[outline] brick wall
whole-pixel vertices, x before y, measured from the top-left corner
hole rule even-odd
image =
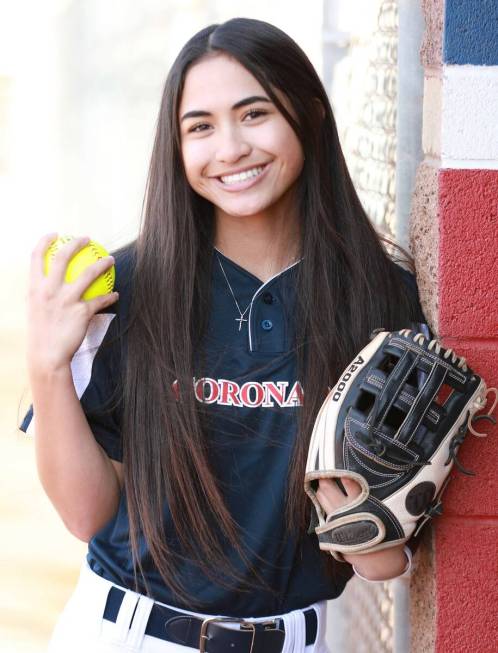
[[[419,168],[412,208],[411,242],[416,261],[422,303],[429,320],[445,346],[454,348],[490,386],[498,386],[498,122],[495,115],[498,102],[498,3],[483,0],[423,0],[427,28],[420,56],[425,69],[423,144],[424,159]],[[422,568],[414,577],[414,596],[428,598],[414,603],[412,626],[412,652],[428,651],[428,642],[436,653],[490,653],[498,649],[498,606],[498,428],[482,421],[477,430],[488,432],[488,438],[478,439],[469,434],[459,453],[463,465],[477,473],[476,477],[467,477],[453,470],[451,482],[444,496],[444,515],[434,521],[432,533],[420,555]]]

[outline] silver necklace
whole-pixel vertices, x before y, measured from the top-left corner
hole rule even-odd
[[[218,254],[216,254],[217,259],[228,286],[233,298],[240,316],[234,320],[239,322],[239,331],[241,331],[242,326],[242,322],[248,322],[248,319],[244,317],[244,316],[250,308],[251,304],[248,305],[246,309],[242,312],[236,298],[230,283],[224,269]]]

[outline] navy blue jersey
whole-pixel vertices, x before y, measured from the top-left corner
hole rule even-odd
[[[179,567],[184,588],[202,603],[204,612],[246,617],[285,613],[340,594],[352,574],[351,565],[338,563],[334,580],[325,570],[325,554],[320,552],[315,534],[289,538],[285,523],[286,481],[297,428],[297,412],[303,401],[303,388],[297,376],[294,343],[295,286],[298,261],[264,283],[255,276],[215,250],[213,256],[210,315],[205,340],[206,357],[203,378],[194,379],[197,399],[209,407],[209,417],[206,435],[212,463],[226,502],[242,533],[244,550],[270,588],[247,593],[228,590],[203,576],[195,566],[184,560]],[[72,371],[80,401],[95,438],[111,459],[122,460],[119,396],[115,393],[120,370],[120,356],[115,337],[126,324],[130,297],[131,259],[126,253],[116,258],[116,274],[119,302],[93,319],[84,342],[72,361]],[[129,528],[125,496],[122,492],[118,512],[89,542],[87,558],[93,570],[112,582],[134,589],[134,577],[128,540]],[[144,558],[152,597],[161,602],[182,607],[157,572]],[[399,268],[423,322],[414,276]],[[244,566],[235,551],[227,547],[227,554],[235,567],[244,572]],[[173,534],[171,515],[166,504],[164,508],[165,533]],[[227,283],[227,278],[247,322],[238,322],[239,313]],[[20,428],[27,429],[33,415],[29,412]]]

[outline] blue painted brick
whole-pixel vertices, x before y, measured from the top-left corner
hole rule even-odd
[[[445,19],[443,57],[446,64],[498,65],[498,0],[445,0]]]

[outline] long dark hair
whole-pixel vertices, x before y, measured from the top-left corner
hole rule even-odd
[[[141,534],[146,540],[150,560],[180,601],[195,608],[198,602],[183,589],[177,568],[184,556],[192,560],[206,576],[248,592],[262,581],[254,568],[241,575],[228,563],[227,542],[245,559],[235,519],[229,512],[209,461],[209,451],[204,435],[204,407],[194,396],[192,377],[199,377],[196,362],[209,310],[211,263],[214,233],[214,207],[190,188],[182,164],[178,113],[185,77],[191,65],[203,57],[224,53],[238,60],[257,80],[299,137],[306,160],[297,187],[302,249],[297,277],[296,356],[305,394],[288,481],[287,522],[290,533],[304,533],[307,525],[307,504],[303,488],[305,458],[314,418],[327,392],[351,358],[367,343],[370,332],[376,327],[403,328],[413,317],[413,304],[402,279],[362,207],[348,173],[329,101],[318,75],[300,47],[280,29],[262,21],[238,18],[203,29],[187,42],[171,68],[164,87],[147,182],[142,225],[134,247],[134,270],[123,389],[123,456],[125,485],[130,527],[130,541],[136,576],[139,571],[147,592],[139,540]],[[165,499],[171,512],[175,534],[164,533],[163,507]],[[276,95],[276,89],[285,95],[295,115],[294,119]],[[173,547],[171,534],[179,540],[183,554]],[[225,581],[221,581],[218,569],[225,569]],[[176,380],[180,396],[171,385]]]

